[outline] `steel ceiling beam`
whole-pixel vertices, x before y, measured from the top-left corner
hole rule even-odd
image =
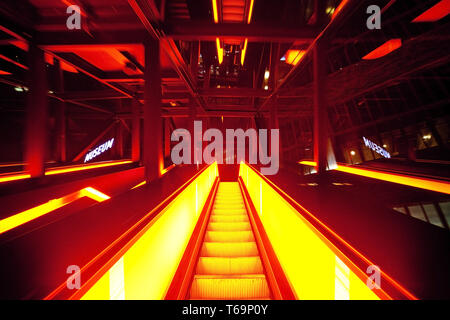
[[[140,20],[151,37],[160,41],[161,46],[169,57],[172,62],[177,73],[184,81],[188,89],[194,100],[204,113],[206,108],[202,99],[198,94],[195,82],[186,63],[185,62],[173,40],[168,38],[160,28],[156,28],[152,22],[153,21],[159,21],[160,14],[153,0],[148,0],[144,1],[140,0],[128,0],[128,2]]]
[[[336,16],[332,18],[331,22],[320,33],[309,46],[305,54],[298,64],[293,67],[288,73],[280,82],[278,86],[274,89],[270,96],[264,101],[260,107],[260,110],[264,110],[268,105],[270,101],[278,95],[280,89],[284,87],[293,77],[307,65],[308,61],[307,56],[311,57],[313,50],[316,45],[317,41],[322,41],[330,36],[334,31],[338,27],[354,12],[359,5],[361,5],[361,1],[357,0],[346,0],[341,3],[342,6],[336,10]]]
[[[262,89],[244,88],[210,88],[208,89],[199,89],[199,95],[203,96],[214,97],[234,97],[238,98],[253,97],[266,97],[270,95],[270,91]]]
[[[71,61],[70,61],[59,54],[53,52],[49,50],[44,48],[44,51],[55,58],[66,63],[67,64],[81,72],[94,79],[108,87],[109,87],[129,98],[133,98],[133,95],[129,92],[121,88],[106,81],[97,75],[96,76],[93,72],[79,66]]]
[[[175,40],[194,41],[192,40],[211,41],[215,41],[216,37],[223,39],[229,38],[245,40],[247,37],[250,42],[302,42],[309,43],[313,41],[320,32],[320,28],[307,26],[301,28],[297,28],[278,26],[272,26],[265,24],[220,23],[218,24],[207,22],[177,22],[165,25],[166,35]]]

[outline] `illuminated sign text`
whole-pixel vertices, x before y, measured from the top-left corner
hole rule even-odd
[[[97,156],[108,150],[112,148],[114,142],[114,138],[113,138],[99,146],[93,150],[87,153],[84,161],[85,163],[91,160]]]
[[[363,138],[366,147],[367,147],[371,149],[381,155],[386,158],[391,158],[391,156],[389,152],[384,149],[368,139],[364,137]]]

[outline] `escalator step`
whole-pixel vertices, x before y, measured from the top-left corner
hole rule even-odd
[[[241,191],[238,182],[221,182],[218,189],[196,267],[195,275],[190,290],[190,299],[270,299],[270,292],[264,270]]]
[[[246,212],[245,208],[234,209],[226,208],[215,208],[212,210],[212,214],[227,215],[246,215],[247,212]]]
[[[190,299],[270,299],[270,291],[264,274],[254,274],[256,275],[234,276],[230,277],[195,275],[190,292]]]
[[[212,242],[204,242],[199,256],[208,257],[233,257],[254,256],[258,256],[258,250],[255,242],[236,242],[232,243]]]
[[[211,242],[249,242],[254,241],[254,236],[252,231],[225,231],[227,232],[219,231],[207,231],[205,237],[204,241]]]
[[[207,230],[214,231],[247,231],[251,230],[251,227],[249,222],[209,222]]]
[[[210,222],[248,222],[249,220],[247,216],[243,214],[239,215],[228,215],[216,214],[212,214],[210,218]]]
[[[254,256],[252,257],[200,257],[197,265],[196,274],[222,275],[231,275],[256,274],[263,273],[263,267],[259,256]]]
[[[244,204],[242,200],[241,199],[237,200],[228,200],[224,199],[224,200],[215,201],[214,205],[219,206],[242,206]]]
[[[213,208],[216,209],[233,209],[231,210],[240,209],[244,209],[245,207],[243,202],[239,202],[241,203],[231,204],[225,204],[227,203],[219,204],[214,204]]]

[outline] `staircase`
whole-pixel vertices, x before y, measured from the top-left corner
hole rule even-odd
[[[197,300],[210,299],[270,299],[271,295],[248,216],[238,182],[220,182],[209,221],[189,294],[189,298]]]

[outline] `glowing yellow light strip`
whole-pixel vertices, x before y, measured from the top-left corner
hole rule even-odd
[[[218,23],[218,13],[217,4],[217,0],[212,0],[213,14],[215,24],[216,23]]]
[[[54,175],[64,173],[80,171],[85,170],[112,166],[126,164],[133,162],[127,159],[126,161],[121,161],[102,163],[95,164],[89,165],[84,165],[65,167],[56,168],[50,169],[45,172],[45,175]],[[19,180],[27,179],[31,177],[30,174],[22,173],[18,173],[16,174],[12,174],[0,175],[0,183],[5,182]]]
[[[0,164],[0,167],[8,167],[21,166],[25,164],[23,163],[7,163],[5,164]]]
[[[142,181],[142,182],[131,188],[131,190],[135,189],[141,186],[146,184],[146,181]]]
[[[82,197],[83,196],[85,196],[97,201],[100,202],[110,199],[111,198],[107,195],[91,187],[88,187],[81,190]]]
[[[298,163],[305,165],[312,166],[316,166],[316,162],[312,161],[301,161]]]
[[[251,0],[249,10],[248,18],[247,23],[250,24],[252,16],[254,1],[255,0]]]
[[[161,171],[161,175],[163,175],[170,171],[172,169],[177,165],[173,164],[171,165],[166,168],[165,168]]]
[[[50,200],[48,202],[1,220],[0,221],[0,234],[15,228],[40,217],[48,213],[60,208],[77,200],[85,196],[90,198],[96,201],[101,202],[106,200],[110,198],[110,197],[91,187],[86,187],[86,188],[59,198]]]
[[[424,178],[413,177],[399,174],[389,173],[373,170],[352,167],[339,164],[335,170],[352,174],[354,174],[380,180],[410,186],[422,189],[429,190],[442,193],[450,194],[450,183],[435,180]],[[304,165],[315,166],[317,163],[310,161],[300,161],[299,163]]]
[[[13,174],[15,175],[10,175],[0,176],[0,183],[5,182],[19,180],[26,179],[31,177],[30,174]]]
[[[246,38],[244,42],[244,45],[241,54],[241,64],[243,67],[245,59],[245,58],[248,42],[248,38]],[[247,23],[250,24],[252,16],[254,1],[255,0],[251,0],[249,8],[248,19],[247,18]]]
[[[224,51],[220,44],[220,39],[218,38],[216,38],[217,53],[219,64],[222,64],[223,60]],[[212,0],[214,22],[217,23],[219,22],[217,4],[217,0]]]
[[[246,38],[244,42],[244,44],[241,54],[241,65],[244,65],[245,58],[248,42],[248,38]]]
[[[216,38],[217,53],[218,55],[219,64],[222,64],[223,60],[223,56],[224,52],[223,48],[221,48],[220,42],[219,38]]]
[[[46,174],[44,175],[53,175],[62,173],[66,173],[79,171],[97,168],[107,167],[112,166],[131,163],[133,162],[131,160],[127,160],[125,161],[112,162],[87,165],[73,166],[69,167],[59,168],[50,169],[44,173]]]

